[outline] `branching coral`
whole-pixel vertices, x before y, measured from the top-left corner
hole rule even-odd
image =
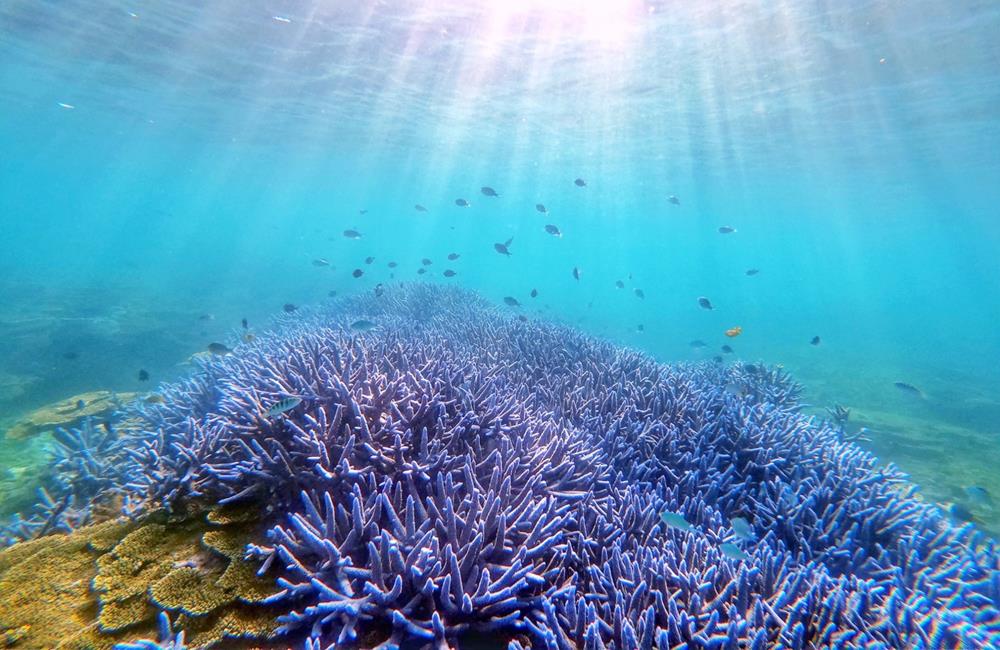
[[[195,377],[164,389],[164,404],[138,406],[132,416],[143,423],[104,453],[121,464],[114,488],[148,507],[177,508],[191,501],[262,504],[269,538],[249,547],[266,572],[276,572],[278,591],[265,602],[285,608],[279,631],[313,649],[360,645],[450,647],[477,631],[508,640],[512,648],[612,648],[826,646],[992,647],[1000,643],[998,552],[969,527],[956,529],[934,508],[915,499],[903,475],[798,411],[799,388],[782,370],[757,364],[668,366],[558,326],[509,318],[468,292],[417,285],[340,301],[327,310],[288,317],[277,331],[207,364]],[[665,511],[681,514],[692,530],[674,529],[659,517]],[[271,416],[269,407],[288,396],[302,400],[293,409]],[[736,517],[750,522],[755,543],[733,529]],[[377,324],[360,334],[349,325],[360,318]]]

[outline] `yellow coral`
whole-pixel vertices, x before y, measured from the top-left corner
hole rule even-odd
[[[140,522],[112,521],[81,529],[70,535],[47,537],[0,550],[0,647],[110,650],[115,643],[155,636],[155,614],[159,606],[186,613],[178,616],[174,628],[187,630],[189,642],[196,647],[233,647],[232,639],[265,639],[275,633],[277,610],[257,603],[274,591],[273,581],[255,576],[256,563],[243,559],[243,549],[253,538],[254,527],[243,522],[224,524],[217,518],[212,530],[201,514],[170,522],[161,512]]]
[[[98,622],[102,631],[109,632],[119,631],[143,622],[153,621],[156,611],[150,604],[143,593],[129,599],[106,602],[101,607]]]
[[[203,616],[226,604],[233,602],[232,589],[221,588],[217,583],[217,575],[204,572],[192,567],[179,567],[151,586],[150,595],[154,602],[163,609],[180,610],[192,616]]]

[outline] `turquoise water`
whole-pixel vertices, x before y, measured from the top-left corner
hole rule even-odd
[[[933,501],[962,500],[962,487],[976,482],[999,494],[1000,430],[1000,189],[1000,7],[984,2],[732,3],[604,2],[194,3],[8,2],[0,8],[0,419],[9,425],[33,409],[88,390],[146,391],[187,371],[182,362],[214,340],[235,344],[243,317],[260,329],[287,303],[308,305],[398,279],[457,283],[497,300],[516,296],[526,314],[540,313],[670,360],[710,359],[731,343],[735,358],[785,364],[806,387],[807,401],[819,408],[844,403],[872,430],[870,448],[912,474]],[[0,451],[0,463],[23,472],[25,454],[16,446]],[[920,387],[924,400],[901,392],[897,380]],[[513,237],[508,258],[492,246]],[[710,297],[714,310],[698,309],[698,296]],[[985,525],[997,527],[994,512],[981,511]],[[736,325],[744,332],[730,341],[723,332]],[[496,187],[499,199],[482,195],[480,186]],[[561,239],[544,232],[546,223],[559,226]]]

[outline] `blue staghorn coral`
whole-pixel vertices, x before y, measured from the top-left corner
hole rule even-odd
[[[1000,555],[970,527],[954,528],[937,509],[916,499],[904,476],[842,438],[837,430],[798,413],[799,388],[783,371],[758,364],[669,366],[557,325],[512,319],[466,291],[410,284],[373,296],[347,298],[324,310],[285,317],[277,331],[206,365],[191,379],[165,388],[163,404],[137,406],[130,415],[143,425],[97,451],[90,485],[108,485],[133,503],[174,508],[190,499],[227,503],[253,501],[267,505],[269,539],[248,549],[262,561],[261,574],[277,574],[277,592],[268,602],[286,607],[281,631],[311,650],[339,647],[453,647],[469,634],[492,633],[515,649],[644,648],[985,647],[1000,646]],[[731,525],[736,516],[750,521],[758,541],[740,542]],[[694,526],[687,532],[668,527],[659,517],[666,510],[682,514]],[[287,413],[271,417],[268,408],[287,396],[303,400]],[[95,446],[89,438],[67,439],[69,458]],[[349,325],[361,317],[379,325],[360,334]],[[723,543],[739,543],[746,557],[724,552]]]

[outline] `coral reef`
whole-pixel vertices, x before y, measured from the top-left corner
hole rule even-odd
[[[69,535],[51,535],[0,550],[0,647],[106,649],[121,641],[123,647],[152,630],[157,611],[163,609],[178,613],[178,621],[195,647],[233,646],[234,639],[263,639],[274,635],[279,609],[261,604],[275,590],[273,579],[256,576],[256,564],[246,559],[242,551],[247,542],[258,537],[252,524],[206,522],[204,517],[170,518],[156,512],[139,521],[115,520],[78,529]]]
[[[510,318],[466,291],[413,284],[337,302],[323,310],[284,316],[277,331],[203,364],[191,379],[163,388],[163,404],[136,404],[129,416],[136,424],[106,441],[92,431],[62,436],[61,464],[83,488],[63,484],[74,512],[95,513],[115,502],[131,511],[161,508],[176,514],[198,503],[224,504],[219,522],[268,524],[269,534],[248,546],[276,590],[257,583],[237,598],[281,611],[279,634],[289,642],[315,650],[338,647],[450,647],[484,632],[516,649],[850,647],[993,647],[1000,643],[1000,555],[970,527],[954,528],[938,510],[915,499],[904,475],[846,441],[830,426],[799,413],[798,387],[782,370],[757,364],[668,366],[556,325]],[[182,566],[156,575],[141,567],[156,606],[183,612],[187,643],[199,645],[193,626],[227,596],[227,579],[207,583]],[[136,594],[125,575],[143,560],[128,549],[139,539],[166,539],[184,530],[147,528],[130,533],[98,566],[116,579],[94,581],[103,598],[126,605]],[[240,536],[212,535],[204,539],[232,559],[242,555]],[[674,528],[660,516],[666,511],[682,515],[691,529]],[[284,413],[270,413],[271,406],[289,396],[302,401]],[[736,532],[735,518],[749,521],[755,542]],[[350,328],[359,318],[377,324],[362,333]],[[246,583],[246,567],[232,570],[234,581]]]

